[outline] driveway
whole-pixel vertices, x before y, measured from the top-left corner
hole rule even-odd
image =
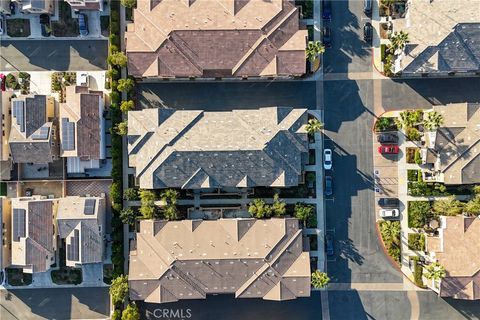
[[[37,319],[105,319],[109,318],[109,312],[110,304],[109,300],[108,287],[101,288],[43,289],[22,289],[10,290],[10,299],[6,300],[6,291],[1,289],[0,302],[0,319],[5,320],[15,320],[20,319],[24,320]]]
[[[45,71],[51,70],[58,71],[87,71],[106,70],[107,66],[108,44],[108,40],[28,40],[15,40],[1,41],[0,53],[1,51],[0,68],[1,71]]]

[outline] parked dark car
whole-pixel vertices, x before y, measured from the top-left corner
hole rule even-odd
[[[325,47],[331,47],[331,30],[329,26],[325,26],[323,29],[323,43]]]
[[[13,15],[15,15],[16,11],[15,4],[13,1],[11,1],[9,6],[10,10],[10,14]]]
[[[369,43],[372,41],[373,32],[373,28],[370,22],[366,22],[363,28],[364,38],[364,40]]]
[[[333,180],[331,176],[325,176],[325,185],[324,194],[327,196],[331,196],[333,193]]]
[[[330,234],[326,234],[325,238],[326,252],[327,256],[333,256],[334,254],[334,245],[333,236]]]
[[[332,11],[331,4],[331,0],[323,0],[322,5],[323,10],[322,13],[322,18],[326,20],[331,20]]]
[[[364,0],[364,7],[363,9],[365,14],[368,16],[372,13],[372,0]]]
[[[88,29],[87,19],[85,15],[83,14],[78,14],[79,28],[80,36],[86,36],[89,34]]]
[[[398,208],[399,206],[399,199],[397,198],[380,198],[378,201],[378,205],[381,207],[389,207]]]
[[[398,142],[398,137],[396,134],[392,133],[382,133],[377,136],[377,141],[380,143],[397,144]]]

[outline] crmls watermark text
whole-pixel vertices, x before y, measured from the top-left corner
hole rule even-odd
[[[146,313],[147,318],[152,319],[166,319],[164,320],[190,319],[192,316],[191,309],[155,309],[152,311],[147,310]]]

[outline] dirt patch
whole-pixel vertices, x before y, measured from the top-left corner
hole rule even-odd
[[[28,19],[7,19],[6,22],[7,31],[7,35],[11,37],[26,37],[30,36],[30,20]]]

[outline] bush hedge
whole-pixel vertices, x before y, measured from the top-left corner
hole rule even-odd
[[[408,207],[408,226],[411,228],[423,228],[427,222],[427,218],[431,215],[431,205],[429,201],[409,201],[407,205]]]
[[[414,233],[409,233],[408,236],[408,247],[410,250],[419,251],[425,251],[425,238],[424,234]]]

